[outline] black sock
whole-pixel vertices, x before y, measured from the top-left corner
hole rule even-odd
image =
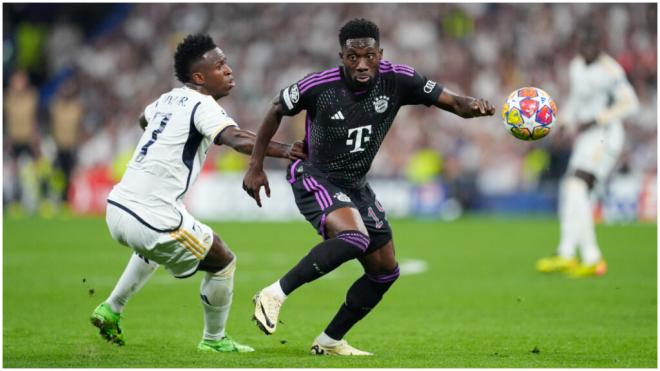
[[[312,248],[306,256],[301,259],[299,263],[282,277],[279,281],[283,291],[287,295],[303,284],[310,282],[330,272],[346,261],[353,259],[364,253],[369,245],[369,237],[358,231],[343,231],[333,238],[324,241]]]
[[[392,273],[383,275],[373,276],[366,274],[359,278],[351,287],[347,293],[346,299],[333,319],[325,330],[325,333],[330,337],[336,340],[341,340],[345,335],[354,325],[368,314],[379,302],[385,293],[399,276],[399,268],[397,267]]]

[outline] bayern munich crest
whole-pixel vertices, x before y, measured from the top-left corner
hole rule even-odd
[[[337,192],[339,193],[334,194],[334,198],[335,198],[340,201],[345,202],[351,202],[351,200],[346,194],[342,192]]]
[[[388,105],[389,97],[382,95],[378,97],[377,97],[375,101],[374,102],[374,108],[377,113],[382,113],[386,111],[388,107]]]

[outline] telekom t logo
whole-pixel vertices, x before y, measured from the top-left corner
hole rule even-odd
[[[367,125],[365,126],[361,126],[356,128],[352,128],[348,130],[348,139],[345,143],[349,146],[354,146],[354,148],[350,151],[351,153],[356,152],[360,152],[366,150],[362,146],[362,144],[368,142],[370,139],[369,135],[371,134],[371,125]]]

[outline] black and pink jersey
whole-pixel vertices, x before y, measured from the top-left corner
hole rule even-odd
[[[356,188],[364,185],[366,175],[400,107],[406,105],[423,104],[429,106],[434,104],[443,90],[443,86],[419,74],[410,66],[381,61],[378,74],[371,88],[363,91],[353,91],[349,79],[342,66],[309,75],[280,92],[280,101],[285,115],[292,116],[306,109],[306,128],[305,143],[309,157],[308,161],[334,183],[345,188]]]

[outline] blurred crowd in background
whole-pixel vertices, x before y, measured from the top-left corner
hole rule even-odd
[[[621,64],[640,99],[641,112],[626,122],[626,151],[616,172],[656,178],[657,166],[657,4],[346,4],[28,4],[4,3],[3,82],[4,97],[3,199],[10,212],[53,214],[74,197],[91,199],[89,187],[75,187],[77,178],[111,185],[118,179],[141,134],[136,120],[146,105],[171,88],[180,85],[173,73],[173,51],[187,33],[208,32],[226,53],[238,86],[219,103],[244,128],[256,131],[273,97],[284,87],[310,73],[339,65],[337,31],[349,19],[362,16],[379,24],[385,59],[415,67],[419,72],[457,92],[490,100],[499,109],[496,117],[468,121],[443,111],[422,107],[402,108],[372,167],[371,178],[405,178],[418,183],[441,181],[447,193],[467,209],[478,209],[482,196],[532,194],[556,197],[557,183],[566,167],[572,144],[571,131],[556,131],[539,142],[522,142],[507,134],[498,112],[507,95],[521,86],[537,86],[548,92],[559,104],[559,119],[569,91],[568,66],[576,52],[575,31],[586,19],[594,20],[606,35],[606,50]],[[243,171],[248,158],[216,146],[209,153],[206,171]],[[275,139],[289,143],[304,136],[303,117],[285,119]],[[270,169],[283,169],[287,163],[282,160],[268,160]]]

